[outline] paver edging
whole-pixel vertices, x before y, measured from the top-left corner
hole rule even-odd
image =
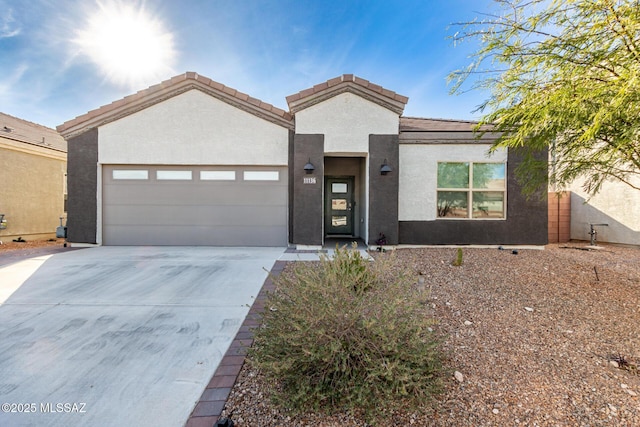
[[[213,427],[218,420],[226,403],[228,397],[237,379],[239,373],[245,361],[246,354],[253,343],[253,329],[260,325],[260,314],[264,308],[267,294],[275,288],[272,278],[278,276],[283,270],[287,263],[286,261],[276,261],[270,271],[241,326],[226,352],[186,423],[184,427]]]

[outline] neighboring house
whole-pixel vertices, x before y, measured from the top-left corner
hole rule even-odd
[[[0,229],[0,241],[9,241],[21,237],[25,240],[45,239],[55,237],[56,227],[60,225],[59,218],[65,216],[67,146],[66,142],[55,130],[5,114],[0,113],[0,214],[6,222]]]
[[[547,201],[525,199],[513,174],[521,159],[514,151],[499,150],[489,157],[488,150],[495,138],[488,133],[481,139],[474,138],[472,122],[401,117],[408,98],[352,75],[343,75],[287,97],[288,112],[192,72],[188,72],[88,113],[57,127],[69,144],[69,203],[68,238],[69,242],[114,245],[242,245],[316,247],[332,236],[359,238],[373,246],[383,233],[387,244],[547,244]]]
[[[590,224],[608,224],[595,226],[597,242],[605,242],[636,245],[640,245],[640,190],[635,189],[630,186],[618,181],[606,181],[599,192],[595,195],[590,197],[583,189],[583,180],[577,180],[568,187],[570,191],[571,216],[570,235],[572,240],[591,240]],[[636,187],[640,187],[640,179],[635,178],[632,182]]]

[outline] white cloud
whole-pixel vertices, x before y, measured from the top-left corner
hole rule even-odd
[[[17,36],[21,31],[20,27],[16,21],[13,15],[13,9],[5,9],[3,16],[0,16],[0,39],[5,38],[9,38]]]

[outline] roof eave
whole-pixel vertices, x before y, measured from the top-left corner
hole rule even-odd
[[[404,108],[408,101],[408,97],[396,93],[362,79],[350,74],[346,74],[297,93],[286,98],[291,113],[295,115],[298,112],[343,93],[353,93],[392,111],[400,116],[403,112]]]
[[[285,111],[202,76],[189,72],[133,94],[68,121],[57,127],[57,131],[66,139],[72,138],[89,130],[101,126],[137,112],[168,99],[191,90],[199,90],[215,98],[290,130],[294,129],[293,117]]]

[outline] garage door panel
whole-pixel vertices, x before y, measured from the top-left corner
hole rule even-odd
[[[200,205],[204,204],[227,205],[281,205],[287,203],[286,186],[271,186],[239,185],[235,183],[229,183],[225,185],[188,185],[183,183],[179,186],[154,183],[148,183],[144,185],[135,184],[127,187],[106,185],[103,198],[105,205]],[[240,197],[240,194],[250,195],[250,197]]]
[[[179,246],[183,245],[198,246],[273,246],[278,247],[287,245],[287,227],[272,227],[228,226],[216,227],[214,232],[211,227],[199,226],[179,226],[171,225],[163,227],[162,232],[158,233],[157,227],[144,225],[136,226],[116,225],[106,229],[104,237],[105,241],[117,241],[117,245],[142,245]],[[270,242],[268,245],[263,242]]]
[[[104,208],[105,218],[103,222],[106,226],[119,225],[143,226],[147,225],[154,226],[170,225],[187,226],[191,225],[198,226],[207,226],[211,227],[229,225],[256,225],[261,226],[278,225],[282,223],[281,217],[288,214],[285,206],[239,206],[235,205],[223,206],[204,206],[192,205],[188,206],[138,205],[112,205]]]
[[[148,179],[113,179],[113,171],[124,167],[104,165],[103,170],[103,245],[216,245],[239,246],[287,246],[288,188],[286,167],[251,167],[251,171],[267,171],[269,176],[278,170],[279,181],[244,181],[243,167],[234,168],[236,180],[200,180],[199,170],[211,170],[216,168],[163,166],[130,166],[129,169],[148,170]],[[193,180],[155,180],[157,170],[190,170]]]

